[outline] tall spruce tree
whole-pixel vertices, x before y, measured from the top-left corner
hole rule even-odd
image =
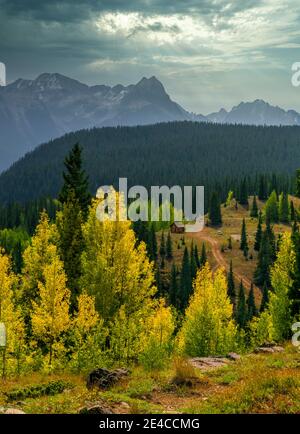
[[[248,191],[247,180],[248,179],[244,178],[241,183],[240,187],[239,202],[242,205],[248,205]]]
[[[245,291],[244,286],[242,280],[241,281],[239,289],[238,300],[236,312],[236,319],[237,323],[240,328],[244,328],[246,324],[247,320],[247,311],[246,304]]]
[[[169,299],[170,303],[171,304],[176,308],[180,307],[178,305],[178,292],[177,273],[177,269],[174,263],[172,264],[170,280]]]
[[[268,221],[266,224],[266,228],[265,230],[271,247],[272,255],[272,260],[275,261],[276,257],[276,240],[274,232],[272,227]]]
[[[250,216],[256,218],[258,217],[258,208],[256,199],[256,195],[254,195],[252,203],[251,211],[250,212]]]
[[[184,252],[181,271],[180,286],[179,296],[180,300],[179,300],[182,312],[187,307],[190,296],[192,292],[192,284],[191,273],[190,260],[188,251],[187,247],[185,247]]]
[[[258,262],[257,267],[254,274],[254,283],[262,287],[266,284],[270,288],[270,267],[273,262],[273,252],[268,235],[266,231],[264,231],[262,237],[261,245],[260,250],[258,256]]]
[[[209,216],[210,224],[213,226],[218,226],[222,224],[221,210],[220,201],[217,193],[215,192],[214,191],[211,197],[209,212]]]
[[[263,201],[267,199],[267,191],[266,180],[264,175],[260,175],[259,180],[258,198]]]
[[[248,249],[249,251],[248,244],[247,235],[245,219],[243,219],[242,225],[241,236],[240,249],[244,252],[244,256],[247,257],[248,255]]]
[[[160,255],[163,259],[165,257],[166,253],[166,249],[165,238],[164,233],[163,231],[161,236],[160,251]]]
[[[194,255],[197,267],[198,268],[200,268],[201,265],[199,256],[197,244],[195,244],[194,251]]]
[[[200,266],[204,266],[206,264],[207,260],[206,246],[204,242],[203,241],[202,246],[200,262]]]
[[[230,299],[231,303],[231,304],[235,305],[236,300],[236,296],[234,278],[233,270],[232,259],[230,262],[230,266],[229,271],[227,275],[227,293]]]
[[[157,241],[156,237],[155,226],[153,222],[152,223],[148,234],[149,238],[147,245],[148,249],[147,248],[149,258],[153,261],[156,261],[158,254]]]
[[[171,236],[170,231],[168,233],[166,247],[166,255],[168,260],[171,260],[173,257],[173,248]]]
[[[86,217],[91,198],[88,188],[88,178],[82,167],[82,149],[77,143],[66,158],[64,164],[66,169],[63,173],[64,184],[60,193],[59,198],[63,206],[62,210],[57,213],[57,226],[59,235],[59,239],[58,243],[60,256],[64,264],[64,268],[66,273],[68,286],[71,291],[71,309],[73,312],[76,308],[77,298],[79,294],[79,280],[81,276],[81,257],[84,246],[84,242],[82,230],[82,225]]]
[[[89,192],[89,184],[88,177],[82,166],[83,166],[82,157],[82,149],[78,143],[74,145],[74,146],[69,154],[66,158],[64,164],[66,169],[63,173],[64,184],[61,191],[59,195],[59,199],[62,204],[66,203],[70,201],[70,197],[71,191],[75,200],[78,201],[81,210],[84,216],[86,216],[91,199],[91,196]]]
[[[290,219],[292,222],[296,221],[296,214],[294,204],[294,203],[291,199],[290,204]]]
[[[192,282],[195,278],[197,273],[197,265],[195,257],[194,250],[193,242],[192,242],[190,254],[190,260],[191,276]]]
[[[77,299],[80,293],[80,289],[79,280],[81,276],[81,257],[84,247],[84,241],[82,229],[83,220],[82,213],[78,200],[75,199],[74,191],[70,190],[68,200],[63,205],[62,211],[58,212],[56,221],[59,236],[58,245],[60,257],[63,262],[65,271],[67,278],[67,283],[68,287],[71,291],[70,302],[71,311],[77,310]]]
[[[254,316],[257,316],[257,310],[255,301],[254,288],[254,287],[252,282],[248,297],[247,302],[247,321],[251,321]]]
[[[262,296],[262,298],[260,308],[260,313],[264,312],[268,304],[269,298],[269,290],[267,284],[265,283],[263,287]]]
[[[260,250],[262,235],[262,214],[260,211],[258,219],[258,224],[256,233],[255,237],[254,250],[258,251]]]

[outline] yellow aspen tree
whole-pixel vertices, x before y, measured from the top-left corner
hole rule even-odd
[[[56,241],[57,237],[56,227],[54,224],[50,224],[48,216],[46,212],[42,212],[39,223],[36,228],[35,234],[32,238],[31,243],[25,251],[23,256],[24,264],[22,278],[21,299],[25,318],[27,323],[29,319],[33,301],[37,301],[39,289],[38,288],[39,283],[44,282],[44,270],[45,266],[49,265],[57,255]]]
[[[35,338],[41,341],[48,347],[49,355],[49,364],[52,365],[53,356],[53,352],[63,348],[62,337],[64,332],[68,330],[71,324],[69,313],[70,301],[70,292],[66,285],[66,277],[63,268],[62,262],[56,256],[50,264],[45,266],[43,270],[43,278],[44,282],[39,282],[38,287],[39,291],[38,296],[38,301],[33,301],[33,308],[31,313],[32,331]]]
[[[15,306],[13,301],[14,295],[14,288],[17,283],[17,278],[11,270],[11,266],[9,258],[0,251],[0,322],[3,322],[6,328],[7,344],[4,357],[4,363],[7,358],[9,362],[12,357],[17,363],[17,371],[19,372],[20,368],[19,363],[21,355],[24,350],[24,326],[20,310],[17,306]],[[9,370],[12,366],[7,366]]]
[[[82,258],[82,272],[81,287],[91,295],[95,296],[96,308],[106,325],[113,320],[123,305],[127,315],[131,315],[140,310],[146,313],[152,309],[153,302],[152,298],[156,291],[154,280],[153,264],[148,260],[145,244],[136,245],[136,238],[129,221],[113,221],[107,220],[101,221],[97,220],[96,212],[99,201],[94,201],[83,229],[86,248]]]
[[[160,299],[153,315],[150,317],[148,325],[148,337],[149,341],[154,341],[160,346],[169,345],[173,335],[175,328],[175,322],[171,307],[167,307],[165,304],[165,300]]]
[[[173,348],[175,324],[174,316],[171,308],[165,306],[165,300],[161,299],[158,302],[154,312],[148,321],[148,331],[140,358],[139,359],[146,370],[158,370],[164,368]]]
[[[91,367],[100,361],[102,356],[102,351],[105,343],[106,333],[106,329],[104,328],[103,321],[99,316],[95,308],[95,298],[83,292],[78,298],[78,311],[76,312],[72,322],[72,327],[71,331],[74,343],[74,349],[71,362],[71,366],[75,367],[77,371]]]
[[[213,277],[207,262],[206,265],[198,271],[194,284],[194,293],[191,298],[189,306],[186,310],[185,317],[181,331],[179,333],[179,346],[187,355],[194,356],[209,356],[224,355],[228,351],[233,349],[236,333],[236,326],[232,318],[232,306],[228,297],[227,292],[226,278],[223,269],[218,270]]]
[[[293,249],[293,245],[290,233],[284,233],[280,244],[280,248],[275,262],[271,269],[271,282],[273,290],[270,293],[268,306],[267,310],[270,316],[271,340],[280,341],[287,339],[290,333],[292,320],[291,315],[291,303],[289,297],[289,292],[293,283],[292,277],[295,265],[295,253]]]

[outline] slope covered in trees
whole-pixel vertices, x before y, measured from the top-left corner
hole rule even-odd
[[[0,176],[0,202],[26,202],[43,197],[57,197],[62,185],[61,173],[65,156],[78,141],[83,148],[84,166],[89,176],[92,195],[100,185],[113,184],[116,188],[119,177],[127,177],[130,185],[143,185],[147,187],[154,185],[205,185],[206,201],[213,191],[217,191],[224,202],[228,192],[231,188],[239,195],[241,203],[245,194],[263,194],[267,187],[266,195],[270,193],[270,185],[282,191],[291,190],[291,175],[299,165],[300,157],[300,127],[262,127],[231,125],[221,125],[187,122],[174,122],[149,126],[108,128],[84,130],[69,134],[41,146],[18,162]],[[261,186],[261,180],[258,174],[267,174],[267,184]],[[276,178],[271,176],[276,172]]]

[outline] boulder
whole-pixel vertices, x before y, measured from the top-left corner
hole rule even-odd
[[[107,389],[114,385],[120,380],[128,375],[128,370],[124,369],[109,370],[104,368],[98,368],[90,373],[88,376],[86,385],[89,390],[95,387],[102,389]]]
[[[236,361],[241,359],[241,356],[238,354],[233,352],[229,352],[231,353],[228,353],[226,357],[230,360]]]
[[[6,410],[4,414],[24,414],[26,413],[21,410],[13,408],[9,408],[7,409]]]
[[[100,403],[89,406],[83,407],[78,410],[78,414],[90,414],[99,415],[110,414],[114,414],[114,413],[111,408],[110,408],[104,404]]]
[[[190,364],[196,368],[203,370],[203,371],[215,368],[221,367],[226,365],[230,362],[227,358],[217,357],[197,357],[189,359]]]
[[[284,350],[284,348],[280,346],[272,345],[274,346],[263,346],[259,347],[254,350],[255,353],[266,353],[266,354],[270,353],[274,353],[283,352]]]

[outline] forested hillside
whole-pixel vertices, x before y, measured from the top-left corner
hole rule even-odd
[[[276,172],[276,183],[281,185],[279,190],[292,190],[292,181],[291,176],[300,163],[300,127],[264,127],[229,125],[222,125],[188,122],[175,122],[146,126],[91,129],[71,133],[41,146],[18,162],[0,176],[0,203],[17,201],[26,202],[43,197],[56,197],[62,182],[61,175],[64,157],[77,141],[83,148],[84,165],[89,176],[91,193],[95,193],[98,186],[111,183],[115,185],[119,177],[127,177],[131,185],[139,184],[147,186],[154,185],[204,185],[207,199],[213,190],[218,190],[224,201],[230,188],[236,190],[246,175],[250,193],[254,193],[258,188],[259,174],[266,174],[272,180],[272,174]]]

